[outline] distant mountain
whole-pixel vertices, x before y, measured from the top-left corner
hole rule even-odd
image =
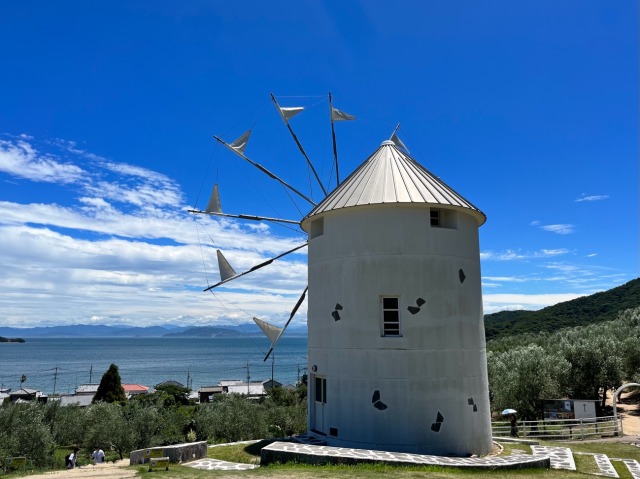
[[[22,328],[0,327],[0,336],[28,338],[77,338],[100,337],[160,337],[171,331],[176,331],[176,329],[170,330],[163,327],[156,326],[148,327],[137,327],[94,325],[80,325],[55,326],[27,328]]]
[[[203,337],[207,338],[212,337],[231,337],[254,336],[260,333],[245,333],[225,327],[204,326],[206,327],[192,327],[180,332],[170,332],[163,335],[164,338],[172,337],[176,338],[183,337],[189,337],[193,338],[198,337]]]
[[[193,326],[177,326],[173,325],[161,326],[137,327],[97,325],[87,325],[81,324],[75,325],[26,328],[0,327],[0,337],[13,338],[91,338],[99,337],[110,338],[138,337],[143,338],[176,337],[212,337],[225,336],[230,337],[255,336],[262,335],[261,331],[254,323],[199,327]],[[301,326],[290,327],[285,334],[293,336],[307,334],[306,324]]]
[[[616,319],[618,312],[640,306],[640,277],[613,289],[550,306],[537,311],[520,310],[506,311],[485,315],[485,332],[487,340],[507,336],[529,332],[536,333],[542,331],[552,332],[564,328],[587,325],[588,324]]]

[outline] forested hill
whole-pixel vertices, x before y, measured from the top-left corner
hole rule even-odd
[[[536,333],[542,331],[555,331],[559,329],[585,325],[598,322],[616,319],[619,311],[640,306],[640,277],[625,284],[607,291],[596,293],[592,295],[561,303],[536,311],[520,310],[506,311],[485,315],[485,332],[487,340],[523,333]]]

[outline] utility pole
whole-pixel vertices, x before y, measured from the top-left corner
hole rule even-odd
[[[190,388],[189,384],[190,380],[190,369],[188,369],[187,372],[187,380],[186,385],[188,389]]]
[[[90,367],[90,371],[89,384],[92,384],[92,364]]]
[[[54,381],[53,392],[53,396],[55,396],[57,380],[57,375],[58,367],[55,367],[54,370]]]
[[[247,362],[247,397],[249,397],[250,393],[250,375],[249,362]]]
[[[271,386],[273,389],[274,383],[274,373],[275,355],[275,351],[272,356],[272,360],[271,375]]]

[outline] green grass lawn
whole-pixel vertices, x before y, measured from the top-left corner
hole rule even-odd
[[[293,463],[272,465],[248,471],[238,472],[188,470],[189,468],[181,466],[173,467],[165,477],[171,479],[183,479],[207,477],[224,478],[238,477],[292,479],[333,478],[357,479],[362,478],[372,479],[381,475],[388,478],[398,479],[421,478],[434,478],[451,479],[460,478],[487,479],[491,478],[506,479],[534,478],[547,479],[574,479],[592,477],[598,470],[593,457],[586,455],[574,455],[578,471],[529,469],[516,470],[473,471],[453,468],[392,466],[383,464],[363,464],[350,466],[340,465],[313,466]],[[615,442],[575,443],[541,441],[540,445],[569,447],[575,452],[605,453],[610,457],[640,460],[640,448]],[[232,462],[259,463],[259,451],[272,441],[262,441],[252,444],[221,446],[209,449],[209,457]],[[516,449],[527,453],[531,452],[529,446],[521,444],[504,443],[504,455],[509,455]],[[631,479],[631,475],[621,462],[614,462],[614,466],[622,479]],[[140,468],[141,474],[145,478],[149,473]]]

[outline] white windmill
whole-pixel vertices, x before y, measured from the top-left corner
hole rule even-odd
[[[308,235],[308,242],[274,258],[278,258],[308,245],[308,306],[309,434],[333,446],[448,455],[487,454],[492,446],[481,287],[478,229],[487,219],[480,210],[411,158],[395,133],[317,205],[298,223]],[[305,297],[305,289],[283,329],[256,319],[274,347]],[[207,290],[271,263],[273,259],[237,275],[219,252],[221,281]],[[283,180],[243,155],[248,133],[231,144],[221,143],[277,181]],[[272,98],[310,167],[311,163],[288,123],[293,109],[281,109]],[[221,214],[216,188],[206,213]],[[332,122],[343,113],[331,108]],[[280,220],[239,215],[230,215],[247,219]],[[287,185],[293,192],[311,202],[305,195]]]

